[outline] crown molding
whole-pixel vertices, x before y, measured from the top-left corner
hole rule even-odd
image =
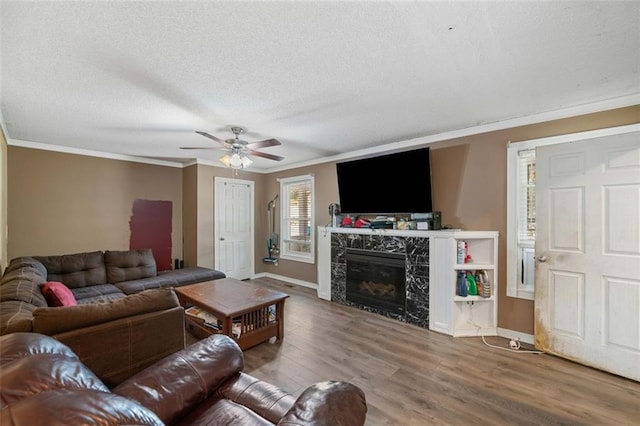
[[[264,169],[245,169],[249,172],[263,174],[278,172],[330,162],[344,161],[350,159],[384,153],[390,153],[408,149],[420,147],[437,142],[484,133],[546,122],[636,105],[640,105],[640,92],[631,95],[535,114],[470,127],[407,140],[401,141],[313,160],[305,161],[284,166]],[[127,155],[110,153],[56,145],[40,143],[8,138],[4,121],[0,110],[0,125],[5,134],[8,145],[103,158],[171,167],[184,168],[196,164],[217,167],[225,167],[214,161],[197,159],[184,163]]]
[[[266,169],[267,173],[278,172],[301,167],[305,167],[328,162],[334,162],[383,153],[390,153],[413,148],[421,147],[432,143],[484,133],[535,124],[594,113],[636,105],[640,105],[640,93],[556,110],[542,113],[518,117],[501,121],[479,125],[457,130],[401,141],[328,157],[321,159],[308,161],[280,167]]]
[[[128,155],[109,153],[100,151],[96,151],[78,148],[20,140],[18,139],[7,139],[8,145],[13,146],[50,151],[65,153],[110,159],[133,162],[170,167],[183,168],[184,166],[182,163],[162,160],[153,159]]]

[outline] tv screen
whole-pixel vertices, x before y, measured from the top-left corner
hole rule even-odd
[[[432,197],[430,151],[428,147],[414,150],[368,158],[336,163],[338,183],[340,210],[342,214],[361,215],[387,215],[432,212]]]

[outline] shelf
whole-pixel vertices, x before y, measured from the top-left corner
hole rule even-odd
[[[453,300],[456,302],[467,302],[474,301],[472,302],[479,301],[493,301],[495,297],[485,297],[474,295],[464,297],[460,296],[454,296]]]
[[[456,270],[493,270],[495,269],[495,265],[491,264],[482,264],[468,263],[466,264],[455,264],[453,269]]]
[[[429,325],[432,330],[455,336],[497,335],[498,275],[498,233],[493,231],[457,231],[451,235],[444,235],[432,238],[430,266],[430,300]],[[463,273],[476,275],[481,270],[485,272],[490,290],[488,298],[477,295],[458,296],[456,292],[459,276]],[[469,263],[458,263],[458,250],[460,241],[466,243],[465,257],[470,256]],[[475,282],[479,289],[483,283]]]

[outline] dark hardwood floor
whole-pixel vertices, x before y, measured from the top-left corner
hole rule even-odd
[[[314,290],[266,278],[251,281],[290,294],[285,304],[285,338],[281,341],[271,340],[245,351],[245,372],[276,385],[297,396],[312,383],[325,380],[343,380],[352,382],[364,390],[368,404],[367,425],[481,424],[492,425],[557,425],[561,424],[620,425],[640,424],[640,383],[629,380],[546,354],[515,353],[489,347],[479,338],[455,338],[318,298]],[[508,340],[496,337],[486,337],[488,343],[507,348]]]

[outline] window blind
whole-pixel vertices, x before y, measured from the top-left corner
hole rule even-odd
[[[536,179],[535,164],[535,150],[530,150],[518,151],[518,232],[520,240],[531,240],[535,239],[535,220],[536,216],[535,207],[536,203],[535,194],[535,183]]]

